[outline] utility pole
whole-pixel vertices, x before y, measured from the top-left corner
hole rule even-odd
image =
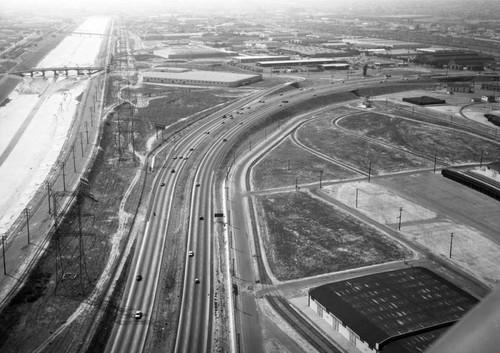
[[[74,171],[75,173],[77,172],[76,167],[75,149],[75,145],[73,145],[72,148],[72,154],[74,167]]]
[[[86,135],[86,143],[89,144],[89,136],[88,123],[89,122],[85,121]]]
[[[62,165],[63,185],[63,190],[66,191],[65,184],[65,163],[64,161],[60,163],[62,163]]]
[[[290,171],[290,159],[288,159],[288,161],[287,170]]]
[[[83,159],[84,156],[83,141],[83,134],[84,133],[80,132],[80,139],[81,151],[81,155]]]
[[[434,158],[434,175],[436,172],[437,157],[437,153],[435,151]]]
[[[482,167],[483,158],[484,152],[484,150],[481,151],[480,163],[480,167]]]
[[[26,221],[27,233],[28,244],[30,244],[30,237],[29,220],[29,212],[28,208],[25,208]]]
[[[51,195],[50,184],[48,180],[47,182],[47,186],[48,198],[49,214],[51,214]]]
[[[372,163],[370,160],[369,165],[369,169],[368,178],[368,182],[370,182],[371,176]]]
[[[450,236],[450,242],[449,257],[450,259],[452,256],[452,251],[453,241],[454,233],[452,232]]]
[[[7,275],[6,267],[5,250],[5,236],[2,236],[2,245],[3,261],[4,275]]]
[[[296,178],[295,183],[296,192],[298,189],[298,178]]]
[[[253,150],[252,149],[252,144],[250,139],[249,141],[249,151]]]
[[[399,217],[399,221],[398,230],[402,229],[401,228],[402,216],[403,207],[400,207],[399,212],[400,212]]]
[[[355,204],[355,208],[358,208],[358,188],[356,188],[356,193]]]
[[[321,190],[322,187],[322,176],[323,172],[321,169],[320,173],[319,186]]]

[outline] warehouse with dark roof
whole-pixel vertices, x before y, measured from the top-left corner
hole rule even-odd
[[[329,284],[309,290],[309,307],[362,352],[373,353],[377,352],[404,353],[424,352],[434,341],[478,302],[476,298],[429,270],[421,267],[414,267],[375,274]]]

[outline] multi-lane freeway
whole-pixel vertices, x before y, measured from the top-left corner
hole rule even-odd
[[[231,147],[251,125],[286,107],[282,102],[286,101],[295,103],[334,92],[340,92],[368,85],[381,85],[380,78],[352,80],[344,84],[327,85],[306,90],[293,89],[284,93],[272,95],[272,91],[282,87],[260,91],[238,101],[203,119],[176,141],[172,141],[157,152],[155,164],[159,164],[159,153],[166,155],[162,167],[157,169],[149,210],[142,229],[136,236],[136,249],[121,305],[124,313],[115,326],[108,347],[109,352],[140,352],[144,350],[148,330],[153,323],[151,319],[160,277],[162,257],[165,246],[165,234],[178,226],[171,215],[173,210],[184,207],[188,210],[189,218],[185,252],[184,279],[181,308],[174,352],[210,352],[212,347],[212,326],[214,291],[214,243],[222,222],[224,231],[231,236],[230,244],[233,275],[244,288],[250,288],[267,275],[256,265],[252,221],[250,217],[250,204],[243,195],[249,191],[246,180],[247,157],[241,154],[227,170],[223,162]],[[245,290],[234,296],[230,294],[232,279],[227,275],[226,286],[230,315],[229,325],[236,325],[231,331],[230,345],[232,351],[245,352],[264,352],[264,347],[259,322],[258,308],[252,290]],[[173,205],[174,191],[187,183],[191,191],[185,205]],[[226,185],[230,190],[230,206],[224,211]],[[272,137],[255,144],[255,148],[272,142]],[[221,219],[214,217],[215,212],[225,213]],[[230,262],[230,258],[218,259],[225,262],[227,268]],[[249,147],[248,156],[253,153]],[[188,157],[191,163],[186,167]],[[227,179],[233,175],[232,182]]]

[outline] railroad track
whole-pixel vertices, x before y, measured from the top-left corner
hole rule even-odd
[[[345,353],[345,351],[336,346],[324,336],[290,305],[284,297],[268,295],[265,297],[273,309],[288,322],[288,324],[319,352],[338,353]]]

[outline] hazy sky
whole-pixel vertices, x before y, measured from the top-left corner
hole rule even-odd
[[[44,8],[48,10],[52,8],[66,8],[94,10],[96,12],[114,10],[114,11],[145,8],[160,11],[169,9],[188,10],[195,12],[202,12],[207,9],[214,10],[223,10],[242,11],[266,9],[288,9],[296,7],[302,7],[310,9],[324,9],[335,12],[335,9],[356,9],[361,10],[366,9],[368,14],[373,7],[386,9],[390,12],[395,9],[399,12],[410,11],[414,8],[419,8],[419,11],[426,10],[431,12],[435,9],[455,9],[464,7],[481,8],[487,8],[491,5],[499,2],[497,0],[445,0],[0,0],[0,14],[8,8],[13,7],[24,9]]]
[[[309,6],[313,3],[329,3],[331,1],[347,3],[354,0],[263,0],[0,0],[0,11],[9,7],[24,8],[40,8],[38,7],[49,8],[53,7],[62,8],[96,8],[106,9],[113,8],[150,7],[165,8],[188,7],[196,9],[205,8],[219,8],[242,7],[248,8],[254,6],[266,7],[271,6],[275,8],[281,6],[290,6],[290,4],[295,4]],[[375,0],[378,1],[388,1],[386,0]]]

